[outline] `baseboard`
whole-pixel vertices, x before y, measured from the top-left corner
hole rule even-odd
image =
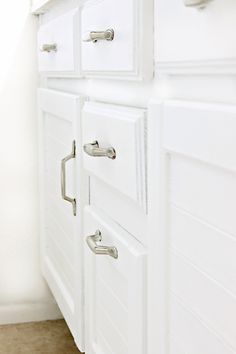
[[[4,305],[0,306],[0,325],[11,324],[16,323],[35,322],[48,320],[52,320],[61,319],[62,315],[56,303],[54,302],[49,302],[47,303],[34,303],[18,304]]]

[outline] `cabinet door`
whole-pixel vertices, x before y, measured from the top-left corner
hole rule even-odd
[[[113,248],[112,255],[97,255],[92,252],[86,244],[86,280],[87,284],[86,289],[86,309],[87,317],[86,354],[123,354],[127,353],[146,354],[146,316],[145,312],[146,288],[146,258],[145,249],[125,231],[116,224],[105,217],[94,208],[88,207],[85,211],[85,228],[84,233],[86,237],[91,236],[93,240],[95,232],[100,231],[102,240],[97,242],[97,246],[104,245]],[[117,254],[114,255],[114,247]]]
[[[236,204],[236,106],[185,102],[168,102],[158,108],[152,108],[150,126],[150,167],[149,174],[150,212],[151,228],[149,233],[152,240],[150,244],[150,292],[149,312],[151,321],[153,349],[149,353],[172,354],[182,353],[199,354],[232,354],[236,352],[236,220],[235,216]]]
[[[56,300],[80,349],[83,350],[83,313],[82,309],[83,303],[82,262],[80,209],[83,198],[80,187],[82,180],[80,168],[80,150],[79,146],[80,130],[78,122],[80,117],[80,108],[82,99],[78,96],[61,93],[45,89],[39,89],[39,99],[40,147],[41,215],[41,256],[43,273]]]

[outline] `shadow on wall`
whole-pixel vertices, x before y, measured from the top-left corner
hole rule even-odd
[[[39,255],[38,187],[37,172],[37,134],[36,101],[37,74],[36,65],[36,40],[37,18],[30,15],[30,0],[20,0],[13,3],[8,1],[1,3],[0,22],[0,115],[1,124],[0,133],[0,255],[0,323],[13,322],[21,322],[20,310],[14,319],[14,313],[6,313],[5,308],[10,304],[19,305],[36,304],[43,303],[46,307],[53,303],[55,311],[53,300],[40,274]],[[12,320],[8,317],[12,315]]]

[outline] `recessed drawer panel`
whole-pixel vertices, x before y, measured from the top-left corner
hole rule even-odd
[[[38,63],[40,72],[55,73],[60,73],[71,74],[79,72],[79,22],[79,14],[78,10],[72,10],[41,26],[38,33]]]
[[[152,66],[152,37],[153,33],[151,20],[147,18],[148,11],[152,14],[152,1],[148,0],[97,0],[86,2],[82,10],[82,69],[86,76],[105,76],[116,77],[129,76],[132,78],[146,78],[152,76],[153,67]]]
[[[129,234],[92,207],[85,208],[84,218],[85,236],[86,281],[87,285],[86,302],[88,326],[88,341],[85,352],[106,354],[110,353],[117,354],[131,353],[142,354],[146,353],[145,347],[146,337],[146,327],[145,304],[146,292],[145,288],[146,280],[146,250],[134,239]],[[103,250],[107,247],[117,251],[116,257],[106,254],[97,254],[92,251],[93,242],[98,253],[100,246]],[[94,234],[100,233],[100,241],[96,241]]]
[[[84,106],[83,113],[83,125],[84,167],[92,174],[101,179],[109,185],[137,202],[139,206],[146,209],[145,165],[145,133],[144,129],[145,123],[145,110],[98,103],[87,102]]]

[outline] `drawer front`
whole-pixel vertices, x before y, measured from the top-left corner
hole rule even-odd
[[[162,73],[184,74],[229,73],[235,73],[236,69],[236,47],[231,43],[234,43],[234,35],[236,28],[235,18],[236,4],[233,0],[228,2],[226,7],[225,1],[212,1],[206,0],[207,5],[206,8],[200,11],[194,7],[183,5],[196,4],[205,0],[158,0],[156,12],[156,30],[158,34],[158,51],[156,51],[157,66],[157,70]]]
[[[146,254],[144,248],[125,231],[89,206],[85,211],[85,237],[92,235],[98,230],[100,231],[102,240],[99,244],[115,247],[118,253],[118,258],[114,258],[108,255],[97,255],[92,252],[85,242],[86,253],[87,293],[85,297],[87,301],[86,308],[88,328],[88,343],[86,343],[86,352],[89,354],[95,353],[106,354],[116,354],[131,353],[142,354],[146,353],[145,343],[146,335],[145,299],[146,261]]]
[[[85,75],[90,76],[106,76],[117,77],[128,76],[135,78],[145,78],[151,76],[153,71],[152,64],[152,25],[150,19],[147,21],[147,15],[151,8],[152,1],[148,0],[94,0],[96,1],[86,3],[82,10],[82,28],[81,32],[82,38],[82,69]],[[113,40],[99,40],[95,43],[92,39],[97,35],[92,32],[109,30],[108,29],[114,30],[114,36]],[[139,33],[144,33],[142,37]],[[148,41],[143,40],[148,37]]]
[[[145,122],[145,110],[125,107],[121,107],[105,104],[88,102],[84,105],[83,112],[83,121],[84,167],[93,175],[101,179],[107,184],[134,200],[138,205],[144,209],[146,208],[145,165],[145,134],[144,130]],[[114,159],[107,156],[95,156],[100,149],[109,154],[112,148],[114,149]],[[97,145],[91,145],[97,140]]]
[[[79,62],[79,14],[78,10],[72,10],[41,26],[38,33],[38,63],[40,72],[55,73],[78,73],[80,67]]]

